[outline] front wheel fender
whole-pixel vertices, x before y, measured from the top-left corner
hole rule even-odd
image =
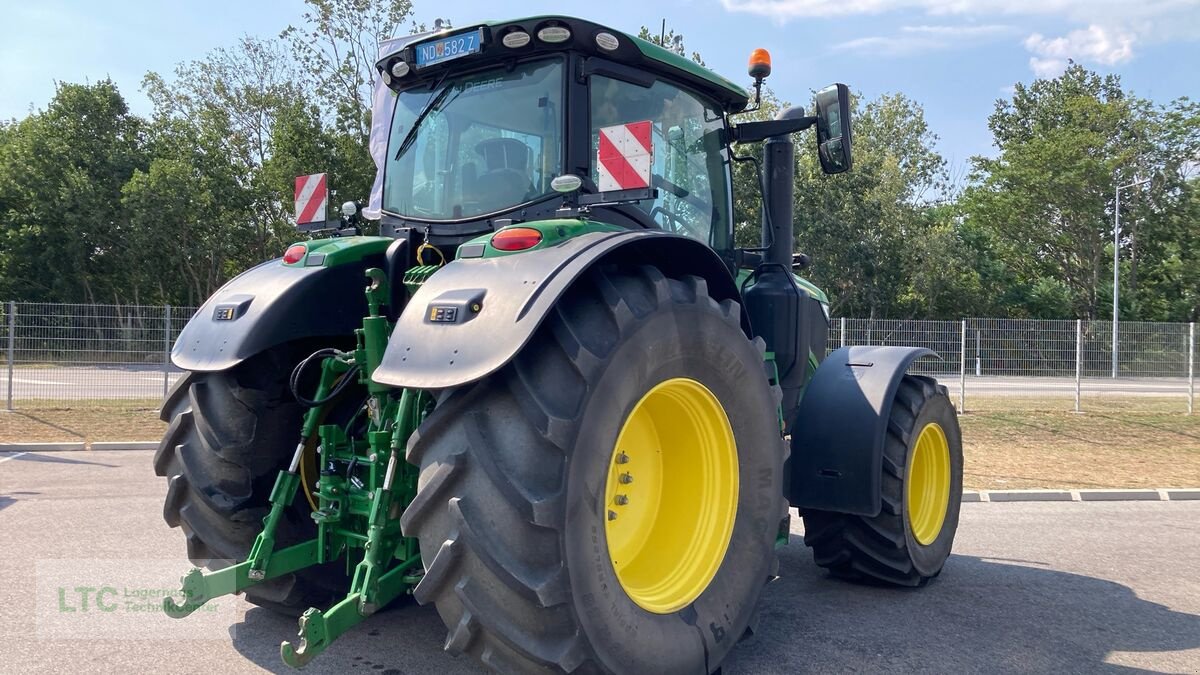
[[[792,429],[788,498],[791,505],[802,508],[875,516],[881,511],[881,472],[884,444],[894,396],[910,364],[918,358],[937,353],[925,348],[889,346],[851,346],[833,351],[818,368],[805,390]]]

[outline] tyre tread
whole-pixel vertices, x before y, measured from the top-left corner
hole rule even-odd
[[[579,383],[586,383],[611,353],[611,346],[587,337],[587,325],[576,325],[576,312],[559,310],[550,313],[543,328],[503,374],[451,394],[451,398],[471,396],[485,401],[508,400],[518,414],[504,418],[505,429],[496,432],[492,419],[461,409],[454,415],[433,413],[408,447],[409,462],[418,457],[424,474],[440,471],[436,466],[458,447],[470,459],[456,475],[457,497],[439,485],[440,496],[424,499],[425,486],[403,515],[406,535],[415,536],[439,523],[452,535],[444,540],[414,594],[418,602],[435,604],[449,628],[444,649],[452,653],[469,653],[497,672],[593,672],[603,670],[585,636],[570,600],[568,573],[560,556],[508,555],[499,540],[532,542],[550,534],[557,540],[562,527],[561,476],[531,486],[495,455],[502,443],[493,433],[507,433],[518,439],[531,438],[545,448],[526,450],[562,461],[575,441],[572,435],[582,412],[578,401],[569,399]],[[627,337],[647,315],[662,304],[703,304],[740,330],[740,306],[733,300],[719,303],[708,294],[707,283],[700,277],[669,278],[653,266],[625,269],[598,267],[568,291],[572,305],[600,308],[602,315],[591,319],[612,324],[618,336]],[[509,529],[501,534],[476,523],[487,512],[487,524],[504,523]],[[547,387],[546,376],[575,381]],[[549,363],[570,364],[550,370]],[[555,400],[547,400],[546,392],[554,392]],[[438,532],[432,528],[423,543]]]
[[[934,396],[945,395],[944,389],[929,377],[905,375],[897,389],[888,421],[883,453],[881,512],[872,517],[807,509],[803,514],[806,546],[812,548],[816,564],[829,570],[832,575],[840,578],[912,587],[923,586],[933,575],[923,575],[914,565],[907,550],[902,511],[906,452],[920,411]]]

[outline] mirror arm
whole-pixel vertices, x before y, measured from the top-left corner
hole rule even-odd
[[[771,137],[786,135],[807,129],[815,124],[817,120],[817,116],[806,116],[793,119],[769,120],[740,123],[732,128],[732,140],[736,143],[748,143],[759,142]]]

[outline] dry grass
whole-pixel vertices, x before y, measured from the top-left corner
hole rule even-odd
[[[1200,487],[1200,415],[1185,416],[1179,399],[1121,398],[1085,400],[1085,414],[1069,413],[1070,401],[1038,406],[1038,402],[1010,398],[976,399],[969,404],[971,411],[960,417],[965,445],[964,486],[973,489],[1124,487]],[[18,401],[14,412],[0,412],[0,442],[158,440],[166,428],[157,418],[157,399],[60,402]],[[1035,410],[1048,407],[1060,410]]]
[[[968,401],[969,412],[961,417],[965,453],[964,484],[973,489],[1187,487],[1200,486],[1200,415],[1185,416],[1186,404],[1180,399],[1137,397],[1084,399],[1082,414],[1070,413],[1071,401],[1055,403],[1058,410],[1034,410],[1036,401],[999,398]]]
[[[157,440],[167,428],[158,418],[159,399],[40,401],[14,401],[14,411],[0,411],[0,442],[14,443],[27,442],[106,441]]]

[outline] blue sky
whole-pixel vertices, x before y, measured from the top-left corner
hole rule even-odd
[[[654,3],[634,0],[595,2],[532,0],[498,3],[493,0],[455,0],[441,3],[413,0],[417,19],[427,22],[442,16],[462,25],[478,19],[546,13],[571,13],[635,33],[642,24],[657,27],[664,17],[716,71],[741,81],[750,49],[764,46],[773,54],[774,72],[768,83],[784,98],[803,103],[809,91],[838,80],[869,96],[899,91],[921,104],[953,171],[961,171],[971,155],[992,153],[986,119],[998,97],[1005,96],[1015,82],[1058,73],[1068,57],[1100,72],[1120,74],[1127,89],[1162,102],[1181,96],[1200,97],[1200,0],[660,0]],[[211,48],[232,45],[241,34],[272,36],[302,16],[301,0],[246,0],[81,2],[77,0],[0,1],[0,12],[9,27],[0,46],[0,118],[20,117],[50,100],[55,81],[94,81],[108,76],[116,81],[136,113],[149,113],[149,103],[140,91],[140,80],[147,70],[169,73],[177,62],[201,58]]]

